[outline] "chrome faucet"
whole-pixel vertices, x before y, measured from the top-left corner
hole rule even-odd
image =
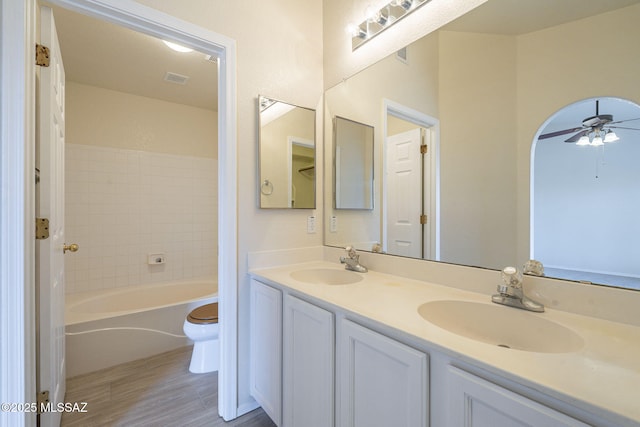
[[[344,256],[340,257],[340,262],[345,264],[345,269],[357,272],[364,273],[368,271],[368,269],[359,263],[359,256],[356,251],[352,246],[348,246],[345,248],[348,257]]]
[[[503,282],[504,283],[497,286],[498,294],[494,294],[492,297],[492,302],[535,312],[544,312],[544,305],[532,300],[524,295],[522,274],[515,267],[505,267],[501,274]]]

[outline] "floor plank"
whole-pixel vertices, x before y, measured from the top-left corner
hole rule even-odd
[[[217,397],[217,372],[205,374],[193,374],[188,371],[192,347],[185,347],[173,351],[68,379],[65,402],[87,402],[86,413],[63,413],[61,427],[124,426],[164,426],[215,427],[219,426],[242,427],[276,427],[261,408],[227,423],[218,416]]]

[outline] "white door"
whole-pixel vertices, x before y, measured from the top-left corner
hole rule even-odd
[[[387,183],[387,242],[386,253],[417,258],[423,258],[423,228],[420,220],[423,210],[423,200],[422,155],[420,151],[421,139],[421,128],[416,129],[387,137],[387,147],[386,151],[387,167],[386,175]]]
[[[49,401],[54,404],[64,401],[65,387],[64,267],[63,248],[65,244],[64,225],[64,154],[65,132],[64,114],[65,90],[65,76],[52,12],[50,8],[41,7],[41,43],[50,48],[50,66],[40,67],[39,106],[39,133],[37,149],[39,159],[40,181],[37,187],[38,207],[38,218],[49,218],[49,238],[37,242],[38,319],[37,324],[38,346],[38,392],[49,391]],[[53,411],[41,414],[41,427],[58,426],[62,415]]]

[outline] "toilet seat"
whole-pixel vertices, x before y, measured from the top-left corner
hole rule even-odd
[[[218,302],[215,303],[207,304],[199,307],[191,311],[187,317],[187,322],[194,324],[218,324]]]

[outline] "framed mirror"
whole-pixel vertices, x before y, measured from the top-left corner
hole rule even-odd
[[[258,96],[259,142],[259,207],[264,208],[295,209],[315,209],[316,176],[315,110],[294,105],[263,96]]]
[[[405,47],[400,54],[390,56],[352,76],[325,92],[325,117],[342,116],[372,125],[374,132],[374,207],[371,211],[344,211],[333,208],[332,200],[325,195],[325,245],[342,247],[351,244],[364,251],[380,247],[384,253],[498,270],[508,265],[522,266],[527,259],[536,258],[548,267],[547,276],[576,280],[575,267],[556,264],[553,258],[546,259],[541,245],[570,234],[557,232],[539,241],[534,232],[533,161],[536,144],[564,144],[563,138],[538,140],[540,135],[570,127],[579,127],[588,114],[553,128],[556,113],[577,102],[612,97],[640,104],[637,77],[640,73],[640,58],[633,42],[640,39],[640,0],[583,0],[579,8],[552,0],[532,1],[490,0],[453,22]],[[640,289],[640,264],[632,271],[586,271],[585,282]],[[390,175],[402,156],[410,160],[420,179],[409,185],[391,181]],[[640,237],[636,227],[625,233],[607,233],[610,248],[626,248]],[[597,235],[601,243],[605,223],[583,220],[582,236]],[[602,254],[595,239],[588,239],[591,253],[613,258],[629,258],[614,250]],[[408,134],[423,135],[419,151],[409,147]],[[626,144],[640,144],[639,131],[626,138]],[[331,164],[325,164],[326,186],[332,185]],[[325,140],[325,156],[331,157],[333,140]],[[611,170],[615,167],[605,145],[604,156]],[[639,183],[626,180],[619,188],[637,187]],[[635,118],[602,110],[599,114],[613,114],[626,120]],[[640,120],[623,123],[629,127],[640,128]],[[406,138],[407,143],[393,149],[396,139]],[[565,169],[574,167],[575,160],[565,160]],[[325,135],[330,135],[331,123],[324,122]],[[601,52],[608,60],[593,56],[594,51]],[[571,247],[571,242],[563,241],[562,248]],[[403,235],[397,230],[414,228]],[[587,184],[580,191],[592,191]],[[616,31],[603,31],[611,25]]]
[[[352,209],[369,210],[374,208],[373,191],[374,167],[373,169],[374,127],[341,117],[336,116],[333,121],[334,150],[333,155],[334,197],[334,205],[336,209]]]

